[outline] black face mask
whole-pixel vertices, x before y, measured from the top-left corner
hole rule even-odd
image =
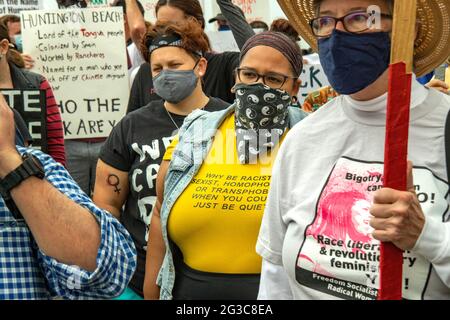
[[[291,97],[286,91],[278,89],[273,89],[261,83],[248,85],[246,84],[238,84],[235,86],[236,94],[235,121],[237,145],[239,159],[242,164],[256,163],[256,160],[259,155],[276,146],[288,127],[288,108],[291,102]]]

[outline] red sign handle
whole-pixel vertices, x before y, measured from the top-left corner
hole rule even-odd
[[[406,64],[404,62],[392,64],[389,69],[389,87],[387,111],[385,151],[384,168],[384,187],[404,191],[406,191],[407,185],[407,168],[408,140],[411,96],[412,74],[406,74]],[[380,286],[378,294],[378,300],[402,300],[403,272],[403,251],[399,249],[391,243],[382,243],[380,250]]]

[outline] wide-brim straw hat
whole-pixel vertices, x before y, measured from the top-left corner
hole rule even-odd
[[[414,72],[419,77],[432,71],[445,62],[450,55],[450,0],[417,0],[418,9],[417,12],[417,20],[420,24],[418,36],[415,42],[414,62],[415,66]],[[314,51],[318,51],[317,39],[313,34],[309,23],[315,16],[313,5],[314,0],[278,0],[279,4],[294,27]]]

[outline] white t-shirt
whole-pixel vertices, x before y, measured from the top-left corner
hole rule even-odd
[[[278,299],[270,292],[276,292],[295,299],[376,299],[379,286],[379,242],[371,237],[370,216],[368,211],[375,191],[382,186],[387,94],[369,102],[356,102],[348,96],[338,97],[294,127],[287,136],[281,148],[274,165],[271,188],[257,244],[257,251],[264,259],[261,280],[260,299]],[[404,254],[403,278],[403,298],[408,299],[450,299],[450,230],[449,215],[448,189],[444,141],[444,126],[450,107],[450,98],[433,90],[426,89],[414,80],[412,93],[410,134],[408,159],[413,161],[414,184],[426,218],[424,229],[413,250]],[[277,288],[286,283],[286,275],[292,295],[286,293],[286,288]]]

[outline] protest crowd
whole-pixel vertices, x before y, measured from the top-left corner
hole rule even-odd
[[[285,16],[270,20],[252,14],[252,5],[268,10],[269,1],[196,0],[54,0],[53,7],[0,4],[0,277],[0,300],[100,299],[105,300],[376,300],[395,290],[385,282],[381,270],[397,281],[400,298],[413,300],[450,300],[450,0],[419,0],[411,7],[410,26],[400,30],[396,24],[403,0],[277,0]],[[399,48],[409,48],[411,60],[395,61]],[[387,245],[402,261],[385,264]],[[389,182],[391,175],[400,173],[403,188]],[[218,10],[211,16],[205,16],[205,1]]]

